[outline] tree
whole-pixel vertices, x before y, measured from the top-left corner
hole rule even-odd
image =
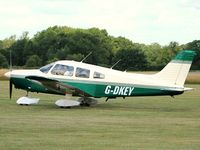
[[[41,66],[42,62],[41,64],[42,61],[39,56],[35,55],[31,55],[33,56],[30,56],[26,63],[26,67],[36,67]]]
[[[19,39],[11,45],[8,49],[9,53],[11,50],[12,54],[12,61],[14,65],[19,66],[24,66],[26,62],[27,58],[25,54],[27,53],[24,51],[28,50],[26,48],[28,41],[29,43],[28,32],[24,32],[20,38],[21,39]]]
[[[16,36],[14,35],[12,36],[8,37],[10,38],[5,38],[4,40],[0,41],[0,49],[6,49],[12,46],[14,42],[15,44],[16,40]]]
[[[67,55],[66,59],[68,60],[81,61],[84,57],[85,56],[79,53],[77,54],[71,54]]]
[[[162,46],[157,43],[153,43],[149,45],[144,45],[143,48],[142,48],[146,56],[148,64],[148,70],[159,70],[163,68],[177,53],[178,51],[182,49],[182,45],[181,47],[177,42],[170,42],[169,45],[163,46]]]
[[[132,47],[128,49],[123,49],[119,51],[116,54],[116,58],[118,58],[114,60],[121,60],[117,66],[115,67],[121,70],[146,70],[147,63],[146,58],[143,51],[142,50],[137,48],[138,47]]]
[[[142,49],[147,59],[147,66],[149,70],[151,70],[155,68],[156,69],[160,69],[163,65],[164,67],[162,56],[161,54],[163,53],[161,45],[160,45],[157,43],[153,43],[149,45],[145,45]]]
[[[163,52],[161,56],[163,56],[164,61],[165,59],[165,64],[163,65],[165,65],[174,57],[175,57],[178,52],[179,51],[183,49],[183,47],[181,46],[176,42],[173,41],[169,43],[169,45],[163,47],[162,50]]]
[[[0,68],[7,68],[8,66],[8,62],[5,56],[0,53]]]
[[[126,38],[122,37],[114,37],[109,35],[105,29],[92,28],[86,29],[73,28],[65,26],[54,26],[46,29],[42,31],[37,33],[33,38],[28,38],[28,32],[24,32],[19,39],[16,40],[16,36],[12,36],[3,40],[0,40],[0,52],[8,61],[10,57],[10,50],[12,53],[12,59],[13,65],[18,66],[37,66],[44,65],[55,60],[71,59],[79,61],[83,59],[87,55],[91,52],[93,53],[83,62],[97,65],[106,66],[111,66],[120,59],[123,59],[115,68],[126,69],[131,67],[135,70],[141,69],[159,70],[165,66],[175,55],[179,50],[183,49],[189,49],[197,51],[197,56],[192,67],[195,69],[200,69],[200,40],[196,40],[186,44],[187,45],[180,45],[176,42],[170,42],[167,46],[162,46],[157,43],[155,43],[148,45],[138,43],[134,43],[130,40]],[[39,64],[33,59],[38,59]],[[137,58],[138,56],[141,60]]]
[[[124,49],[128,49],[132,47],[133,46],[133,42],[128,39],[127,39],[123,37],[116,37],[118,38],[113,37],[111,38],[112,50],[114,54],[118,52],[119,50]]]
[[[194,61],[193,64],[192,68],[200,70],[200,40],[195,40],[186,44],[185,49],[194,50],[196,52],[197,56],[196,56]]]

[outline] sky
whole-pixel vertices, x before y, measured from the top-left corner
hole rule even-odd
[[[147,44],[156,43],[163,45],[167,45],[170,41],[175,41],[181,44],[185,44],[194,40],[200,40],[200,0],[37,0],[0,0],[0,41],[13,35],[20,37],[24,31],[28,31],[30,37],[33,37],[36,33],[46,29],[51,26],[67,26],[77,28],[83,28],[85,29],[95,27],[102,29],[106,29],[109,34],[116,37],[121,36],[129,39],[134,42]]]

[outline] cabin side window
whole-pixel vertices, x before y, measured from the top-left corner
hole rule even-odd
[[[52,64],[49,64],[40,68],[40,71],[44,73],[48,73],[51,68],[53,67],[54,63],[50,63]]]
[[[75,75],[76,77],[85,78],[89,78],[90,74],[90,70],[82,68],[77,67],[76,70],[76,74]]]
[[[69,76],[73,76],[74,68],[73,66],[64,65],[58,64],[57,63],[53,69],[52,69],[51,73],[54,75],[60,75]]]
[[[101,73],[97,72],[94,72],[93,77],[93,78],[98,79],[104,79],[105,77],[105,75]]]

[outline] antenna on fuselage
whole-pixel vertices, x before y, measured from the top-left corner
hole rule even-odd
[[[81,61],[82,63],[86,58],[87,60],[87,56],[88,57],[92,54],[92,50],[88,55],[84,57]]]
[[[118,60],[112,67],[109,68],[113,69],[113,67],[115,67],[121,60],[122,59]]]

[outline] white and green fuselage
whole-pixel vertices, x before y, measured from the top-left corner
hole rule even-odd
[[[78,96],[91,97],[97,97],[95,98],[104,97],[112,98],[119,97],[142,96],[171,95],[172,97],[173,95],[182,94],[186,89],[184,87],[184,83],[190,68],[193,59],[195,55],[195,51],[185,50],[179,53],[174,59],[165,66],[165,68],[156,74],[150,75],[130,73],[97,66],[84,63],[80,62],[63,60],[64,61],[58,61],[46,67],[39,70],[18,70],[7,73],[7,76],[9,76],[12,83],[16,88],[23,89],[28,91],[35,92],[58,94],[70,94]],[[65,71],[66,71],[70,70],[70,74],[66,74]],[[77,74],[81,72],[81,75]]]

